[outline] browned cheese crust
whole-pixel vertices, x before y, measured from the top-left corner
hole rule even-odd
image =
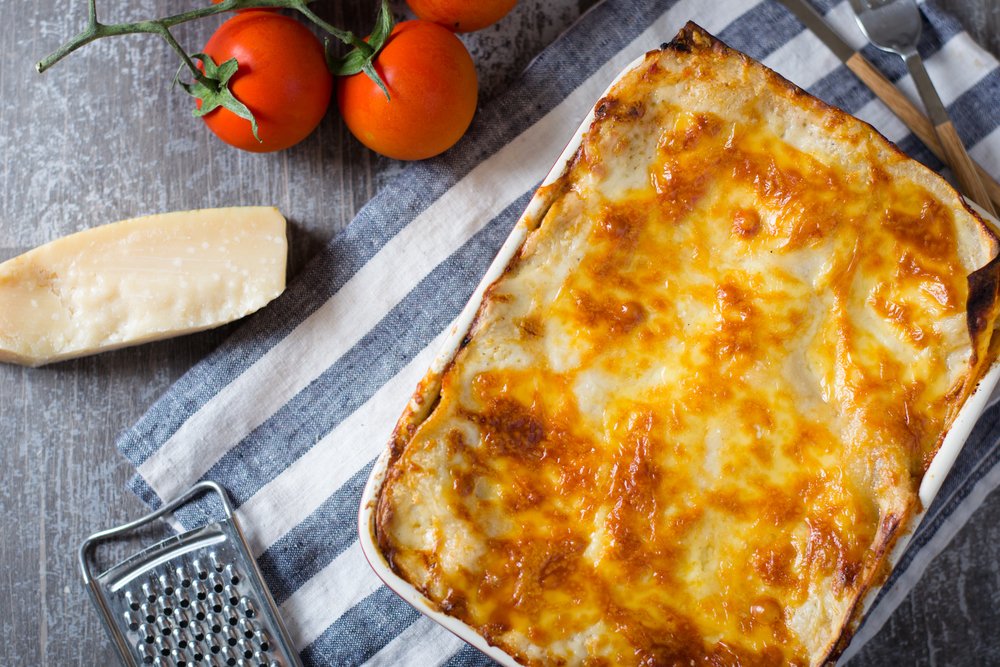
[[[997,313],[997,239],[943,179],[907,157],[866,124],[813,97],[689,23],[670,44],[651,52],[596,105],[596,117],[564,175],[543,194],[552,201],[505,272],[488,290],[472,328],[447,369],[426,378],[392,437],[390,465],[376,505],[376,541],[393,569],[443,611],[461,620],[526,665],[816,665],[833,658],[849,635],[866,592],[887,574],[885,557],[921,510],[917,488],[959,409],[979,380]]]

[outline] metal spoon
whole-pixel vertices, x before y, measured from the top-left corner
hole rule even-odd
[[[859,25],[872,44],[880,49],[900,56],[907,66],[941,143],[946,161],[955,174],[963,191],[969,198],[995,216],[995,210],[968,154],[949,117],[946,109],[932,83],[917,50],[917,46],[921,33],[921,15],[915,0],[849,0]]]

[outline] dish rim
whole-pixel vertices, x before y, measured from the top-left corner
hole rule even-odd
[[[580,145],[584,135],[594,121],[597,105],[621,79],[644,62],[649,52],[644,52],[621,70],[598,97],[532,197],[463,309],[451,324],[448,335],[424,376],[441,373],[459,351],[463,339],[473,324],[487,288],[501,277],[529,234],[529,221],[542,219],[551,202],[542,191],[563,175]],[[463,621],[440,611],[414,586],[394,572],[378,547],[375,538],[375,511],[379,494],[387,473],[391,452],[387,445],[376,460],[363,491],[358,514],[359,541],[364,557],[380,580],[412,607],[504,667],[524,667],[512,655],[491,644],[474,628]],[[918,493],[922,509],[913,515],[905,532],[897,538],[885,561],[892,573],[944,482],[1000,380],[1000,357],[980,378],[975,390],[966,399],[922,478]],[[869,611],[883,585],[870,587],[861,598],[861,610],[844,628],[851,628],[851,638]],[[1000,236],[1000,221],[970,200],[962,198]],[[413,396],[423,390],[419,385]]]

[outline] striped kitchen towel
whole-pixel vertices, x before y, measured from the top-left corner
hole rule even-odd
[[[137,470],[130,487],[152,507],[202,479],[214,479],[229,490],[268,583],[307,665],[397,664],[486,664],[486,659],[397,599],[369,570],[357,541],[356,516],[361,489],[401,410],[443,339],[442,333],[459,312],[530,197],[582,119],[617,72],[637,56],[667,40],[689,19],[821,98],[868,121],[912,155],[935,168],[942,167],[810,32],[773,0],[610,0],[593,8],[537,58],[514,85],[480,110],[467,138],[439,159],[408,165],[298,277],[283,296],[245,324],[225,344],[181,378],[117,444]],[[979,48],[952,18],[928,3],[922,49],[932,76],[974,158],[994,174],[1000,174],[1000,72],[995,59]],[[873,635],[1000,478],[999,408],[990,406],[854,645]],[[864,44],[846,1],[813,0],[839,32],[860,47]],[[865,46],[864,53],[911,94],[914,89],[900,61]]]

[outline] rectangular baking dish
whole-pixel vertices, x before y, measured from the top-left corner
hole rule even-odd
[[[560,179],[580,145],[584,134],[596,117],[592,107],[530,201],[483,277],[466,306],[452,324],[442,348],[432,363],[427,375],[441,374],[459,351],[463,339],[469,331],[482,303],[486,289],[502,275],[521,247],[528,235],[543,219],[556,193],[545,187]],[[411,606],[501,665],[515,667],[521,665],[510,654],[490,644],[471,626],[440,611],[412,585],[393,572],[377,545],[375,535],[375,507],[389,466],[390,452],[388,446],[377,460],[362,495],[359,511],[359,538],[363,553],[376,574],[385,584]],[[957,416],[923,478],[919,490],[919,496],[923,509],[913,519],[910,531],[899,536],[887,559],[891,569],[895,567],[947,476],[1000,379],[1000,360],[996,360],[983,375],[976,389],[969,397]],[[421,383],[409,402],[433,403],[437,389],[434,383]],[[644,54],[623,69],[597,99],[603,98],[620,79],[643,62]],[[881,588],[872,586],[863,597],[861,619],[866,614]],[[1000,230],[1000,222],[970,201],[970,206],[996,230]]]

